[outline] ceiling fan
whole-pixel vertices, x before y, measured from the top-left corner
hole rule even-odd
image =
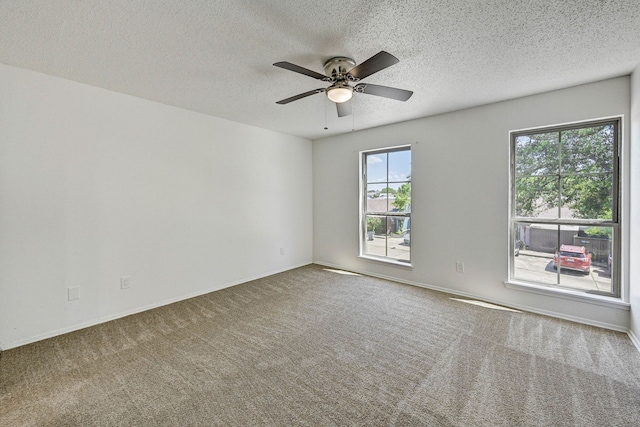
[[[366,83],[350,84],[355,83],[373,74],[399,62],[396,57],[383,50],[357,66],[353,59],[345,57],[335,57],[326,61],[324,65],[325,75],[285,61],[274,63],[275,66],[302,74],[331,84],[326,88],[319,88],[278,101],[277,104],[287,104],[314,94],[325,92],[328,98],[336,104],[338,116],[342,117],[352,114],[352,106],[350,101],[355,93],[374,95],[406,102],[414,92],[406,90]]]

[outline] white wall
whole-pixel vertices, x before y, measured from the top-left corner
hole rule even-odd
[[[122,315],[312,262],[312,141],[272,132],[0,64],[0,348],[5,349]],[[67,301],[67,287],[79,287],[79,300]],[[120,290],[121,276],[131,276],[131,289]]]
[[[640,263],[638,262],[640,259],[640,65],[631,76],[631,144],[631,198],[630,251],[630,271],[629,275],[630,281],[630,300],[631,306],[630,335],[636,346],[640,351]]]
[[[627,310],[577,302],[506,288],[503,281],[507,279],[508,263],[509,131],[513,130],[623,114],[627,119],[629,111],[629,77],[624,77],[601,82],[456,112],[319,140],[313,142],[314,195],[314,262],[439,288],[496,302],[626,331],[629,314]],[[412,218],[411,243],[413,270],[358,258],[358,175],[359,151],[412,143]],[[455,261],[465,262],[465,273],[456,273]],[[628,136],[628,123],[623,134]]]

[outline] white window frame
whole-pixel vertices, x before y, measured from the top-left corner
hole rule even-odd
[[[369,260],[378,261],[394,265],[411,268],[411,251],[409,248],[409,260],[405,261],[393,257],[385,256],[379,256],[366,253],[367,223],[366,219],[368,215],[378,214],[382,216],[411,219],[411,211],[407,212],[393,212],[389,211],[383,212],[377,212],[367,211],[367,156],[372,155],[386,154],[399,151],[412,151],[411,145],[401,145],[362,151],[359,153],[360,181],[360,209],[359,244],[359,257]],[[392,183],[406,182],[411,183],[411,179],[400,181],[388,181],[389,175],[389,171],[387,171],[387,184]]]
[[[508,288],[521,290],[546,295],[551,295],[571,300],[587,301],[606,306],[628,310],[629,304],[623,301],[622,276],[622,223],[622,173],[621,169],[623,148],[622,142],[623,116],[576,122],[566,124],[517,130],[509,133],[510,170],[509,225],[509,242],[508,246],[509,260],[508,280],[504,282]],[[613,197],[612,217],[610,221],[596,220],[579,220],[569,219],[565,220],[517,217],[515,213],[515,200],[516,194],[515,181],[515,141],[518,136],[569,130],[596,126],[614,123],[615,146],[614,151]],[[619,260],[614,262],[611,281],[612,293],[587,292],[563,287],[556,287],[514,278],[515,250],[515,223],[526,223],[566,225],[578,225],[612,227],[614,243],[612,247],[614,260]]]

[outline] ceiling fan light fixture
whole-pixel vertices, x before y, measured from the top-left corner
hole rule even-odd
[[[332,102],[339,103],[343,103],[349,101],[353,96],[353,87],[347,84],[347,85],[342,84],[338,85],[333,85],[326,90],[327,96]]]

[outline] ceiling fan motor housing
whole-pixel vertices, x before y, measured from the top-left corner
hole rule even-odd
[[[350,58],[344,57],[334,57],[325,62],[324,67],[325,73],[328,77],[339,80],[345,76],[350,70],[354,68],[356,64],[354,60]]]

